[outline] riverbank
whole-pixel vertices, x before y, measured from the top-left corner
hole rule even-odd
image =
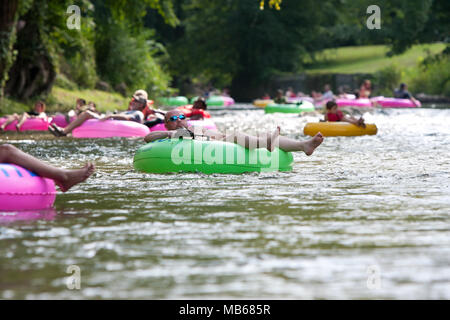
[[[88,89],[70,90],[55,86],[52,90],[51,94],[44,100],[47,106],[46,111],[50,113],[57,112],[66,112],[75,107],[76,98],[84,98],[87,102],[91,101],[95,102],[98,110],[102,112],[118,110],[124,110],[127,108],[129,101],[129,97],[123,97],[120,93],[102,91],[93,89]],[[30,110],[37,99],[28,101],[19,101],[5,97],[1,103],[0,108],[0,115],[15,113],[19,113]]]
[[[409,50],[400,55],[389,57],[385,55],[389,50],[389,46],[383,45],[358,46],[342,47],[334,49],[326,49],[316,55],[316,61],[310,61],[309,65],[305,70],[307,74],[341,74],[374,73],[392,65],[397,65],[403,69],[416,67],[418,62],[423,61],[427,56],[439,54],[445,49],[446,45],[443,43],[435,43],[431,44],[425,44],[412,46]]]

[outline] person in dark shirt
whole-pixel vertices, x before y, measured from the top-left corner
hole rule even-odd
[[[394,97],[398,99],[408,99],[412,101],[417,107],[418,105],[418,103],[416,99],[409,93],[407,89],[407,85],[405,83],[401,83],[398,90],[397,88],[394,92]]]
[[[286,99],[284,94],[282,90],[280,88],[277,92],[277,96],[275,97],[274,102],[277,104],[286,104]]]

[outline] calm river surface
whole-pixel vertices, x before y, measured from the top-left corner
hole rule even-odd
[[[0,299],[102,299],[381,299],[450,299],[450,109],[419,109],[415,110],[380,110],[365,113],[366,122],[378,124],[378,134],[374,136],[327,138],[310,158],[297,152],[293,172],[232,175],[177,174],[155,175],[135,172],[132,163],[135,150],[145,143],[140,139],[89,139],[55,138],[49,134],[0,134],[0,143],[10,143],[52,164],[68,168],[80,167],[85,161],[94,160],[97,167],[96,173],[85,183],[78,185],[65,194],[59,193],[53,209],[34,213],[34,219],[21,220],[22,214],[0,214]],[[281,114],[267,115],[260,109],[255,110],[211,111],[219,129],[273,130],[277,124],[282,125],[281,134],[305,140],[302,130],[307,121],[317,121],[318,117]],[[81,290],[67,289],[67,267],[77,265],[81,273]]]

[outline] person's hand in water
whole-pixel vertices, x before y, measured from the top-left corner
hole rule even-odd
[[[366,126],[364,122],[364,120],[361,116],[358,120],[358,123],[357,121],[358,126],[360,126],[364,128],[366,128]]]

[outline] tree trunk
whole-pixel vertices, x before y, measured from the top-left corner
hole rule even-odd
[[[6,1],[1,1],[0,4],[0,99],[4,98],[3,97],[4,91],[4,86],[7,79],[7,75],[12,63],[14,58],[12,49],[14,44],[15,36],[15,25],[17,21],[18,15],[18,0],[8,0]]]
[[[5,93],[22,100],[49,93],[56,77],[56,71],[51,57],[41,34],[45,26],[42,18],[40,15],[40,1],[34,1],[33,6],[26,15],[19,19],[25,21],[25,27],[18,32],[16,44],[14,48],[19,52],[16,60],[9,72],[9,78],[5,88]]]

